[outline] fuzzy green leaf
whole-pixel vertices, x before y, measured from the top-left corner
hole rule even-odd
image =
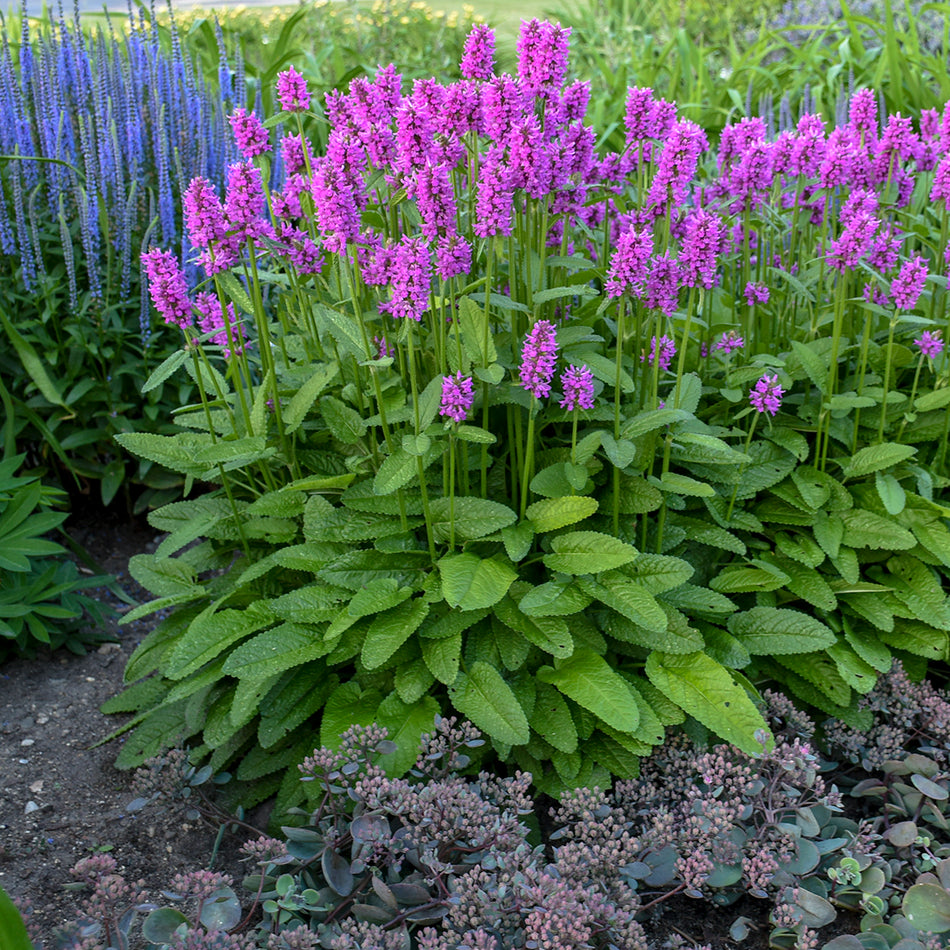
[[[325,643],[321,632],[313,626],[296,623],[284,623],[255,636],[238,647],[227,656],[222,672],[239,678],[260,679],[306,663],[325,655],[333,645]]]
[[[445,600],[451,607],[458,607],[462,610],[475,610],[492,606],[504,597],[517,575],[512,566],[499,557],[483,559],[474,554],[445,555],[438,563]]]
[[[408,484],[418,473],[417,459],[399,447],[393,454],[384,459],[373,481],[374,492],[378,495],[389,495]]]
[[[574,531],[554,537],[551,541],[552,552],[543,556],[544,563],[551,570],[574,575],[592,574],[612,570],[632,561],[637,557],[638,553],[634,547],[606,534],[590,531]]]
[[[363,690],[357,682],[349,681],[337,687],[328,699],[322,713],[319,739],[320,745],[329,749],[339,749],[341,735],[353,725],[370,726],[374,721],[381,697],[377,690]]]
[[[532,729],[543,739],[562,752],[570,754],[576,751],[578,744],[577,731],[567,703],[559,691],[549,684],[538,682],[536,700],[530,722]]]
[[[376,723],[388,730],[388,739],[396,744],[396,751],[380,756],[378,763],[390,777],[400,777],[412,767],[419,753],[420,739],[423,733],[432,731],[435,719],[440,712],[438,704],[432,697],[426,697],[413,704],[406,704],[394,693],[386,697],[379,706],[376,713]]]
[[[763,749],[756,737],[756,733],[769,734],[766,723],[744,689],[735,682],[727,670],[704,653],[699,652],[687,655],[669,655],[654,651],[647,659],[645,670],[652,684],[679,707],[722,738],[750,754],[759,754]]]
[[[594,514],[598,508],[597,500],[590,497],[577,495],[540,500],[527,508],[526,515],[536,533],[552,531],[580,521]]]
[[[846,478],[854,478],[870,474],[891,467],[912,457],[917,451],[916,447],[895,443],[884,443],[862,448],[845,464],[843,473]]]
[[[889,550],[909,550],[917,544],[911,532],[899,525],[895,520],[864,509],[853,509],[843,512],[840,516],[844,524],[843,543],[852,548],[865,548]]]
[[[541,667],[536,675],[540,681],[555,686],[560,692],[597,716],[607,724],[623,732],[633,733],[637,728],[640,720],[639,708],[626,683],[608,664],[601,656],[585,648],[576,650],[572,656],[559,662],[557,668]]]
[[[835,635],[827,626],[811,616],[791,609],[767,607],[757,607],[732,615],[728,621],[728,629],[753,655],[770,655],[808,653],[825,648],[835,642]]]
[[[317,398],[320,394],[338,375],[339,370],[337,362],[319,364],[316,370],[307,381],[303,383],[282,411],[282,419],[286,433],[292,433],[298,429]]]
[[[458,710],[491,738],[509,745],[523,745],[530,740],[530,729],[523,709],[511,688],[494,667],[482,661],[477,661],[471,664],[468,674],[460,673],[456,682],[449,690],[453,702]]]
[[[355,593],[346,608],[346,614],[350,617],[355,619],[380,613],[398,605],[410,597],[414,591],[410,588],[400,587],[395,579],[387,577],[374,579]]]
[[[532,617],[559,616],[568,616],[584,610],[591,602],[591,598],[580,590],[573,582],[562,580],[550,581],[533,588],[519,600],[518,607],[522,613]]]
[[[647,588],[638,581],[630,578],[625,572],[611,571],[603,574],[596,580],[580,576],[577,581],[582,591],[638,625],[648,630],[662,633],[666,631],[669,624],[667,615]]]
[[[424,661],[429,670],[438,681],[446,685],[453,685],[458,675],[462,643],[461,633],[452,636],[439,639],[419,639]]]
[[[495,615],[507,626],[523,635],[526,639],[545,652],[560,658],[568,657],[573,653],[574,645],[567,623],[559,617],[530,617],[521,612],[511,597],[506,595],[494,607]]]
[[[323,707],[328,696],[337,688],[339,681],[336,675],[328,674],[323,663],[311,663],[286,672],[263,700],[260,707],[261,717],[258,727],[258,740],[262,748],[269,748]]]
[[[387,661],[393,654],[418,628],[429,612],[430,605],[421,597],[403,603],[376,616],[368,631],[362,648],[361,659],[367,669],[375,669]]]
[[[459,541],[469,541],[488,536],[517,522],[517,514],[506,505],[486,499],[468,496],[454,498],[455,537]],[[438,540],[446,541],[450,536],[450,513],[452,500],[446,496],[432,500],[430,504],[430,522]]]

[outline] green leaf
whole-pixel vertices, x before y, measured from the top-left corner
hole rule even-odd
[[[636,580],[640,587],[654,595],[672,590],[689,581],[695,570],[690,563],[680,558],[650,553],[641,553],[630,563],[620,569],[622,573]]]
[[[844,467],[844,477],[849,478],[858,477],[873,473],[893,466],[908,459],[916,453],[917,449],[913,446],[894,443],[884,443],[878,445],[868,446],[858,451],[847,463]]]
[[[462,441],[477,444],[494,444],[497,440],[496,436],[492,433],[480,427],[462,424],[455,429],[455,436]]]
[[[508,527],[518,520],[515,512],[506,505],[496,502],[471,496],[454,498],[455,536],[458,541],[469,541],[488,536]],[[438,540],[446,541],[450,536],[450,520],[451,498],[441,497],[433,500],[430,504],[430,523]]]
[[[166,659],[164,673],[171,679],[182,679],[216,657],[236,642],[272,623],[274,619],[272,612],[252,604],[246,609],[234,609],[216,610],[218,605],[213,603],[206,608],[192,621],[187,630]]]
[[[527,508],[526,515],[536,533],[552,531],[580,521],[594,514],[598,508],[598,500],[585,496],[568,496],[564,497],[545,499],[534,503]]]
[[[410,482],[418,474],[418,466],[417,459],[400,447],[383,461],[374,478],[373,487],[376,494],[383,496],[392,494]]]
[[[160,907],[149,913],[142,925],[142,935],[144,939],[154,944],[168,944],[173,941],[175,932],[182,924],[189,925],[190,921],[181,911],[171,907]]]
[[[324,664],[315,661],[311,663],[286,672],[263,700],[260,707],[260,721],[258,727],[258,740],[262,748],[269,748],[322,708],[327,698],[340,684],[336,675],[327,673]]]
[[[550,581],[533,588],[520,599],[518,607],[522,613],[532,617],[565,616],[578,613],[586,608],[592,599],[571,582],[564,580]]]
[[[715,489],[710,485],[688,476],[679,473],[667,471],[663,473],[661,477],[648,476],[648,481],[661,491],[683,495],[699,497],[710,497],[715,495]]]
[[[148,379],[141,389],[143,395],[159,386],[170,376],[177,371],[189,356],[189,350],[181,349],[167,357],[150,375]]]
[[[241,645],[228,655],[223,668],[223,673],[240,678],[261,679],[293,667],[300,666],[329,652],[331,645],[325,643],[322,634],[315,627],[305,624],[285,623],[259,634]]]
[[[447,555],[437,562],[440,573],[445,600],[451,607],[458,607],[462,610],[474,610],[492,606],[504,597],[517,575],[511,564],[497,556],[483,560],[474,554]]]
[[[340,736],[353,725],[369,726],[374,722],[381,698],[377,690],[363,690],[357,682],[349,681],[337,687],[328,699],[322,713],[319,742],[321,746],[334,750],[340,748]]]
[[[596,580],[585,577],[578,577],[577,582],[582,591],[643,628],[661,634],[667,630],[669,623],[667,615],[651,593],[637,581],[630,578],[626,573],[619,571],[611,571],[603,574]]]
[[[770,735],[766,723],[744,689],[735,682],[727,670],[702,652],[685,655],[667,655],[655,651],[647,658],[645,670],[652,684],[687,713],[725,740],[752,755],[761,754],[762,746],[755,733]]]
[[[461,633],[439,639],[420,639],[420,645],[425,663],[432,675],[440,682],[449,686],[454,683],[458,675],[462,643]]]
[[[322,304],[313,304],[313,313],[322,327],[328,329],[343,351],[352,355],[361,361],[371,359],[376,354],[370,354],[365,347],[363,335],[358,324],[351,316],[332,309]]]
[[[422,658],[417,658],[401,664],[397,669],[394,679],[394,683],[396,691],[402,701],[410,705],[414,704],[428,693],[435,680],[433,675]]]
[[[864,509],[855,508],[840,514],[844,526],[843,543],[852,548],[865,548],[889,550],[908,550],[916,546],[916,541],[911,532],[899,525],[892,519]]]
[[[851,699],[851,688],[842,676],[835,661],[825,652],[806,654],[800,654],[777,657],[777,662],[808,682],[835,704],[841,706],[847,706]]]
[[[728,629],[753,655],[769,655],[809,653],[828,647],[836,641],[835,634],[824,624],[813,617],[792,609],[759,606],[733,615],[728,620]]]
[[[317,369],[297,391],[293,396],[288,404],[282,411],[282,420],[286,434],[292,433],[298,429],[320,393],[338,376],[339,368],[336,362],[319,364]]]
[[[830,360],[826,354],[820,354],[806,344],[793,340],[791,344],[794,354],[798,359],[810,381],[820,393],[824,394],[830,374]]]
[[[600,430],[600,438],[607,458],[616,468],[623,469],[632,463],[636,456],[636,446],[632,442],[625,440],[616,440],[613,435],[605,430]]]
[[[714,621],[720,621],[738,609],[733,601],[714,590],[689,584],[685,584],[659,595],[661,601],[679,609],[690,615]]]
[[[388,739],[396,744],[395,752],[380,756],[377,764],[391,777],[400,777],[412,767],[418,757],[420,740],[423,733],[432,731],[436,717],[440,712],[438,703],[431,697],[426,697],[413,704],[406,704],[394,693],[386,697],[380,704],[376,713],[376,723],[388,730]]]
[[[554,537],[551,541],[552,552],[543,556],[544,563],[551,570],[567,574],[578,575],[597,573],[614,569],[634,560],[639,555],[635,548],[610,535],[591,531],[573,531]]]
[[[519,562],[527,555],[531,548],[534,537],[534,532],[530,525],[524,522],[502,529],[502,540],[509,558],[513,562]]]
[[[607,724],[623,732],[633,733],[637,728],[640,720],[639,707],[624,679],[615,672],[601,656],[585,648],[576,650],[572,656],[559,662],[557,668],[541,667],[536,675],[540,681],[555,686],[560,692],[597,716]]]
[[[473,363],[486,367],[498,362],[492,334],[488,325],[488,316],[484,308],[470,297],[464,296],[458,302],[458,315],[462,333],[462,337],[466,352]],[[487,339],[487,350],[485,347]]]
[[[512,598],[506,595],[494,607],[494,613],[501,621],[513,630],[522,634],[526,639],[545,652],[560,658],[569,657],[574,652],[574,643],[569,631],[568,624],[560,617],[530,617],[521,612]]]
[[[861,658],[854,649],[845,642],[839,641],[827,648],[826,652],[835,661],[838,671],[846,683],[859,694],[866,694],[873,688],[877,680],[877,671],[868,663]]]
[[[689,418],[690,414],[681,409],[665,408],[641,412],[628,421],[621,431],[621,438],[628,440],[632,440],[647,433]]]
[[[549,684],[538,682],[536,700],[530,721],[531,728],[543,739],[558,750],[568,754],[575,752],[578,745],[577,731],[567,703],[559,691]]]
[[[11,342],[24,369],[32,381],[46,400],[51,403],[69,409],[54,382],[48,373],[44,364],[34,348],[19,332],[11,322],[4,310],[0,307],[0,321]]]
[[[402,448],[410,455],[414,457],[422,457],[428,452],[431,446],[431,440],[427,434],[423,433],[416,435],[409,433],[405,433],[402,438]]]
[[[509,745],[524,745],[531,739],[529,725],[523,709],[511,688],[494,667],[482,661],[477,661],[471,664],[468,674],[460,673],[457,681],[449,690],[453,703],[458,710],[491,738]]]
[[[418,628],[429,612],[430,605],[421,597],[403,603],[378,615],[373,621],[366,635],[361,654],[362,662],[367,669],[375,669],[387,661],[395,652]]]
[[[906,493],[898,480],[891,474],[878,471],[875,475],[875,486],[882,503],[889,514],[897,516],[904,510],[906,503]]]
[[[357,443],[366,433],[366,423],[356,410],[332,396],[324,396],[320,401],[319,406],[322,416],[334,438],[345,445]]]
[[[788,583],[789,577],[777,568],[760,561],[756,564],[742,565],[730,565],[725,568],[709,582],[709,586],[715,591],[726,594],[733,593],[768,591],[776,590]]]
[[[401,587],[394,578],[386,577],[372,580],[354,594],[346,608],[346,614],[353,619],[380,613],[400,604],[411,596],[413,592],[412,588]]]

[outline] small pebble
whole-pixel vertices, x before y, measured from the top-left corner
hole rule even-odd
[[[40,810],[40,806],[36,803],[31,800],[27,802],[24,811],[25,814],[29,814],[36,811]]]
[[[29,747],[35,744],[35,739],[25,739],[21,741],[21,747]]]

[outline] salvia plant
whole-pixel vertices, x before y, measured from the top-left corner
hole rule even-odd
[[[22,13],[20,36],[0,28],[0,267],[5,289],[0,315],[3,340],[1,400],[19,441],[34,463],[56,469],[69,488],[97,483],[104,503],[110,502],[125,481],[127,461],[110,441],[116,432],[136,430],[168,431],[168,408],[189,398],[190,383],[163,395],[160,387],[142,399],[141,388],[151,369],[178,344],[166,331],[153,334],[152,319],[136,262],[148,235],[188,252],[187,236],[181,226],[180,197],[195,174],[222,181],[225,164],[236,155],[225,116],[245,94],[242,75],[223,71],[230,84],[213,92],[185,54],[176,31],[167,47],[141,9],[124,34],[100,30],[93,35],[61,14],[38,24]],[[143,506],[179,496],[181,481],[149,464],[139,467],[135,479],[149,487]]]
[[[328,146],[323,154],[299,135],[311,94],[293,67],[277,77],[284,137],[242,106],[230,118],[244,159],[231,165],[223,194],[197,176],[184,192],[186,226],[203,278],[192,288],[177,254],[154,246],[142,258],[153,301],[166,321],[181,328],[186,345],[154,371],[148,389],[187,369],[201,400],[176,412],[177,435],[121,434],[121,446],[211,490],[153,513],[150,524],[169,534],[154,554],[134,557],[129,569],[158,598],[127,616],[172,609],[128,663],[129,690],[106,708],[138,712],[118,761],[131,767],[167,743],[197,735],[214,771],[232,765],[254,799],[280,790],[280,808],[300,802],[296,768],[309,753],[313,728],[330,747],[347,725],[379,723],[398,746],[388,768],[397,775],[411,766],[419,736],[435,714],[458,711],[486,733],[493,754],[530,774],[546,792],[633,777],[668,725],[694,720],[750,755],[771,744],[755,700],[757,685],[775,681],[800,700],[859,729],[872,715],[857,704],[896,657],[944,660],[950,626],[944,583],[950,560],[949,510],[938,501],[947,468],[946,252],[950,187],[950,119],[930,110],[919,121],[878,114],[875,94],[860,89],[840,125],[807,113],[772,138],[759,118],[727,126],[714,153],[701,129],[647,89],[629,90],[624,151],[597,153],[595,131],[584,123],[587,85],[567,82],[568,32],[554,23],[528,21],[520,34],[518,75],[495,74],[489,28],[471,32],[457,82],[419,81],[405,90],[393,65],[327,96]],[[268,189],[276,148],[287,174],[282,187]]]

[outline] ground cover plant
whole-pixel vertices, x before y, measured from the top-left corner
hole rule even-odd
[[[71,872],[85,895],[85,917],[63,933],[62,946],[98,950],[103,946],[215,947],[221,950],[336,948],[340,950],[460,950],[467,947],[646,948],[685,926],[684,941],[696,931],[695,917],[718,907],[726,919],[721,937],[739,945],[866,950],[882,947],[922,950],[939,947],[949,928],[946,743],[950,709],[945,692],[912,681],[897,663],[861,702],[875,717],[875,729],[866,736],[832,719],[820,728],[783,696],[765,691],[762,714],[774,732],[774,746],[750,755],[724,743],[700,747],[679,733],[646,761],[638,780],[617,782],[611,791],[584,788],[565,792],[553,808],[532,800],[529,774],[463,776],[483,740],[471,724],[439,719],[422,738],[416,761],[406,778],[389,777],[380,765],[395,747],[378,725],[345,729],[337,749],[318,749],[299,766],[307,803],[276,837],[250,832],[242,849],[248,872],[241,882],[225,872],[182,872],[164,894],[165,904],[144,903],[111,854],[83,858]],[[144,796],[130,807],[168,807],[177,799],[189,810],[215,808],[201,790],[212,785],[210,768],[197,769],[180,748],[149,762],[136,783]],[[539,841],[535,819],[544,812],[546,831]],[[862,760],[853,769],[840,756]]]
[[[254,799],[279,791],[280,809],[300,800],[295,768],[309,752],[315,724],[328,745],[351,723],[385,725],[396,745],[387,768],[404,773],[433,714],[459,711],[487,734],[485,754],[530,772],[544,791],[631,778],[667,726],[689,720],[752,754],[768,729],[752,698],[765,682],[855,726],[868,720],[858,701],[898,655],[916,672],[946,657],[950,620],[943,586],[950,548],[941,496],[946,470],[945,272],[948,123],[934,110],[912,120],[878,113],[875,93],[860,89],[840,125],[806,114],[771,138],[761,118],[727,126],[714,153],[701,129],[647,89],[629,90],[624,152],[596,154],[583,82],[565,86],[568,31],[536,20],[523,27],[518,76],[495,75],[490,29],[472,31],[457,82],[419,81],[405,90],[393,66],[326,97],[330,130],[325,154],[299,137],[311,96],[296,69],[281,72],[276,90],[287,134],[277,143],[260,117],[242,110],[231,119],[244,160],[231,166],[224,195],[198,177],[185,192],[186,225],[206,276],[192,298],[175,254],[155,247],[142,258],[157,309],[184,332],[188,345],[155,372],[150,387],[186,367],[202,398],[176,415],[179,435],[120,435],[123,447],[215,489],[153,513],[151,524],[170,533],[155,554],[132,559],[133,575],[159,599],[130,615],[173,609],[128,665],[131,690],[108,708],[138,712],[118,761],[133,766],[177,736],[197,736],[214,770],[231,764]],[[265,188],[278,147],[288,175],[282,188]]]

